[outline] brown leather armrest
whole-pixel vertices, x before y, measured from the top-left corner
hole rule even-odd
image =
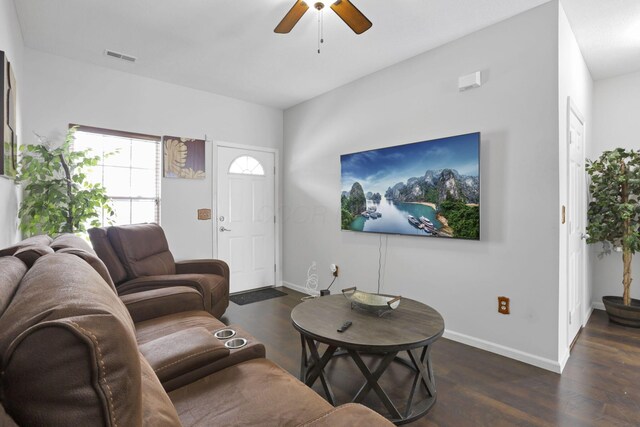
[[[225,277],[225,279],[229,280],[229,267],[227,263],[221,260],[203,259],[201,260],[189,260],[177,262],[175,264],[176,270],[176,274],[216,274]]]
[[[196,290],[190,287],[180,286],[174,286],[133,293],[120,296],[135,323],[150,319],[181,312],[191,311],[204,310],[204,304],[202,295]]]
[[[158,276],[151,276],[141,277],[122,283],[117,286],[118,295],[124,295],[168,287],[189,287],[195,289],[204,295],[206,291],[201,284],[196,280],[189,280],[189,277],[181,275],[162,275]]]
[[[193,327],[176,332],[146,343],[139,346],[140,351],[149,363],[162,383],[212,363],[229,355],[230,350],[226,348],[222,342],[214,337],[211,332],[202,327]]]
[[[301,427],[338,427],[342,426],[347,427],[364,427],[387,426],[394,426],[394,424],[376,412],[359,404],[352,403],[348,403],[335,408],[317,418],[299,425]]]

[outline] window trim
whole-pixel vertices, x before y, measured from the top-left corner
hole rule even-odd
[[[73,127],[77,127],[77,130],[85,132],[126,138],[155,141],[161,142],[162,138],[161,136],[131,132],[96,127],[76,124],[70,123],[69,128]]]

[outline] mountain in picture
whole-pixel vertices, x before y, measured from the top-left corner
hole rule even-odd
[[[341,226],[343,230],[474,239],[479,239],[480,220],[479,215],[480,192],[479,169],[479,133],[471,134],[345,155],[341,156],[342,179],[341,202]]]

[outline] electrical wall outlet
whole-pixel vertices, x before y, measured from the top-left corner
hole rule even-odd
[[[503,296],[499,296],[498,299],[498,312],[506,315],[510,314],[510,299],[507,297]]]
[[[339,273],[339,267],[335,264],[331,264],[330,267],[330,269],[334,277],[338,277]]]

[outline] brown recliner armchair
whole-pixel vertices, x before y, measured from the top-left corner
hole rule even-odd
[[[175,262],[162,228],[156,224],[136,224],[101,228],[93,228],[88,231],[94,250],[107,267],[119,295],[123,295],[171,286],[189,286],[199,291],[203,296],[206,310],[218,318],[223,315],[229,303],[229,266],[222,260],[195,260]]]

